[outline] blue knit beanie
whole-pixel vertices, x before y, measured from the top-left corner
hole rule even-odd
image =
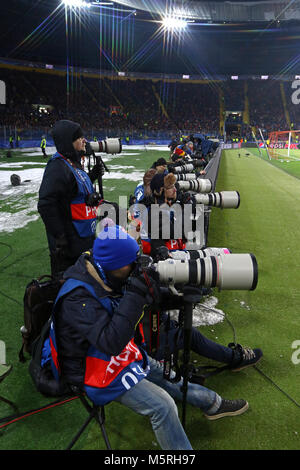
[[[128,234],[123,228],[117,225],[105,227],[99,234],[94,242],[93,249],[93,257],[96,263],[99,263],[104,270],[114,270],[130,264],[135,261],[139,250],[139,246],[135,239]]]

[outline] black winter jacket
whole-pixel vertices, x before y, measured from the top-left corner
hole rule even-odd
[[[119,355],[135,333],[136,327],[142,315],[145,302],[144,297],[135,293],[127,292],[122,296],[119,304],[112,317],[87,290],[82,287],[78,287],[63,298],[59,304],[55,315],[56,329],[56,337],[59,361],[61,367],[63,380],[82,387],[85,370],[85,358],[90,345],[94,346],[102,352],[112,356]],[[78,259],[76,264],[68,269],[64,275],[65,279],[71,278],[83,281],[92,285],[97,296],[101,298],[105,297],[120,298],[119,294],[106,290],[103,281],[99,280],[99,275],[89,255],[85,254]]]
[[[94,237],[81,238],[77,233],[72,223],[71,211],[70,206],[71,201],[77,194],[78,189],[76,180],[72,171],[61,159],[57,159],[48,161],[39,191],[38,210],[44,222],[47,234],[56,239],[64,236],[68,243],[68,254],[70,258],[77,258],[84,251],[92,247],[94,239]],[[74,166],[81,169],[81,156],[74,149],[72,143],[72,137],[76,131],[80,128],[79,124],[74,123],[71,121],[60,121],[56,126],[52,134],[58,152],[73,163]]]

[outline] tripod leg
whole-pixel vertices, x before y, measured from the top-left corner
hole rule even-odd
[[[7,399],[1,396],[0,395],[0,400],[11,406],[15,411],[16,412],[18,413],[19,411],[17,407],[14,403]]]
[[[184,340],[183,363],[183,376],[182,395],[183,393],[182,402],[182,425],[185,430],[186,414],[186,403],[188,387],[189,370],[190,352],[191,340],[192,324],[193,308],[193,304],[188,302],[184,302]]]
[[[91,413],[85,422],[81,427],[75,436],[69,444],[66,450],[70,450],[74,445],[86,428],[93,418],[94,418],[94,414],[92,413]]]
[[[97,413],[97,417],[105,443],[108,450],[112,450],[108,437],[106,431],[104,424],[105,422],[105,414],[104,407],[100,407],[100,411],[98,408]]]

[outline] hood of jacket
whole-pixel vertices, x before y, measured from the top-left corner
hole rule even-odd
[[[73,148],[74,134],[78,133],[81,129],[81,125],[73,121],[65,120],[61,120],[56,122],[53,128],[51,133],[53,138],[54,143],[58,152],[65,157],[71,159],[69,160],[80,162],[81,155]]]
[[[105,284],[101,277],[92,260],[91,254],[87,252],[82,254],[74,265],[68,268],[65,272],[63,276],[65,280],[72,278],[81,281],[86,282],[93,286],[94,290],[98,297],[113,296],[118,296],[109,286]]]

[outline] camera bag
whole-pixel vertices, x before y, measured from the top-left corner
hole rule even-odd
[[[43,327],[47,322],[51,316],[53,304],[64,281],[63,279],[52,278],[54,277],[45,275],[33,280],[26,286],[23,300],[24,310],[24,324],[21,328],[22,340],[22,346],[19,353],[19,358],[20,362],[25,362],[24,352],[32,354],[32,344],[41,333]]]

